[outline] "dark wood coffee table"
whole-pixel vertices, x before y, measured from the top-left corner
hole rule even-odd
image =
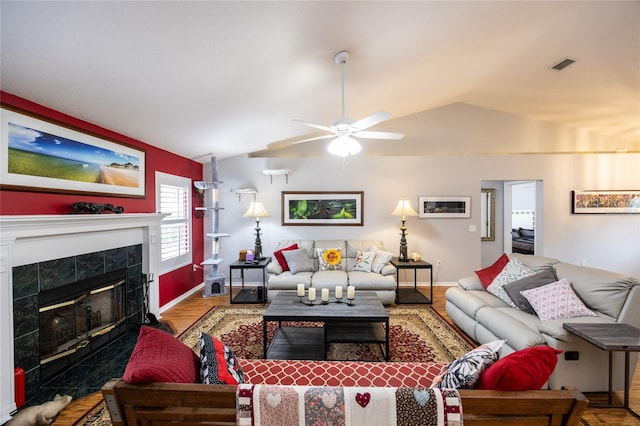
[[[629,406],[630,373],[629,364],[630,352],[640,352],[640,329],[625,323],[564,323],[563,326],[566,330],[603,350],[608,351],[608,381],[608,404],[604,405],[597,405],[591,404],[589,405],[595,407],[614,408],[625,408],[637,417],[639,417],[635,411],[631,410]],[[623,351],[625,355],[624,400],[623,405],[614,405],[612,401],[613,391],[612,389],[613,351]]]
[[[384,344],[384,352],[385,360],[389,361],[389,316],[375,292],[358,292],[352,306],[345,302],[322,304],[316,300],[312,307],[302,303],[295,291],[281,291],[268,306],[263,316],[263,351],[265,359],[323,360],[327,358],[328,343],[373,343]],[[270,346],[267,345],[267,322],[279,322],[278,330]],[[282,326],[282,322],[293,322],[322,322],[324,327],[304,327]],[[302,301],[309,302],[304,297]]]

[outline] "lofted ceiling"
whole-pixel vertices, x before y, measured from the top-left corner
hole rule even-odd
[[[610,150],[640,151],[640,1],[377,1],[256,1],[155,1],[27,2],[1,1],[0,86],[3,90],[186,157],[206,162],[211,154],[220,158],[280,148],[294,141],[318,134],[291,120],[295,118],[328,125],[340,117],[340,69],[332,58],[337,51],[348,50],[351,57],[345,67],[346,113],[355,120],[384,109],[393,116],[381,129],[404,132],[400,118],[457,103],[462,103],[561,125],[602,136],[611,144]],[[551,66],[568,56],[577,62],[561,71],[551,70]],[[300,150],[327,146],[327,139],[296,146]]]

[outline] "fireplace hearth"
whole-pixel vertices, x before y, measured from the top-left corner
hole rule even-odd
[[[127,268],[75,282],[52,290],[43,291],[38,294],[39,312],[39,335],[41,379],[45,381],[99,349],[106,344],[122,335],[126,330],[126,294]]]

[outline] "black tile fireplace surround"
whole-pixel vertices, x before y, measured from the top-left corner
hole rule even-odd
[[[143,321],[143,290],[142,244],[135,245],[14,267],[13,275],[14,347],[14,357],[16,365],[24,369],[26,378],[26,400],[28,401],[35,396],[43,385],[56,374],[56,364],[62,364],[63,370],[72,365],[81,362],[81,358],[98,349],[111,339],[116,338],[129,330],[136,330]],[[105,274],[108,279],[119,274],[125,276],[124,293],[125,312],[122,319],[116,327],[103,334],[97,333],[87,349],[82,348],[72,357],[64,356],[41,365],[39,306],[44,298],[47,303],[60,300],[71,294],[75,295],[79,292],[78,285],[83,286],[94,279],[103,281]],[[106,316],[101,313],[93,312],[90,317],[95,322],[99,315],[102,320]]]

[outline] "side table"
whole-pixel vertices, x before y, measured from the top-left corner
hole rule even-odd
[[[589,406],[605,408],[624,408],[635,416],[640,418],[638,414],[629,407],[630,371],[629,365],[630,359],[630,352],[640,352],[640,329],[625,323],[563,323],[564,329],[603,350],[608,351],[608,404],[602,405],[595,405],[591,404]],[[612,401],[613,391],[612,386],[613,352],[622,350],[625,354],[624,383],[624,398],[623,405],[614,405]]]
[[[238,260],[230,265],[229,290],[230,303],[265,303],[267,299],[266,272],[266,267],[271,260],[271,257],[266,257],[260,260],[249,262]],[[262,285],[254,289],[245,289],[245,284],[244,271],[247,269],[258,269],[262,270]],[[240,270],[242,287],[239,293],[234,298],[233,291],[233,270]]]
[[[395,302],[398,304],[433,304],[433,269],[432,264],[423,260],[413,261],[414,260],[400,261],[398,257],[394,257],[390,262],[396,269],[396,295]],[[430,297],[428,298],[418,291],[417,286],[417,273],[418,269],[429,269],[430,273]],[[400,288],[399,274],[400,270],[406,270],[408,269],[412,269],[414,273],[414,288]]]

